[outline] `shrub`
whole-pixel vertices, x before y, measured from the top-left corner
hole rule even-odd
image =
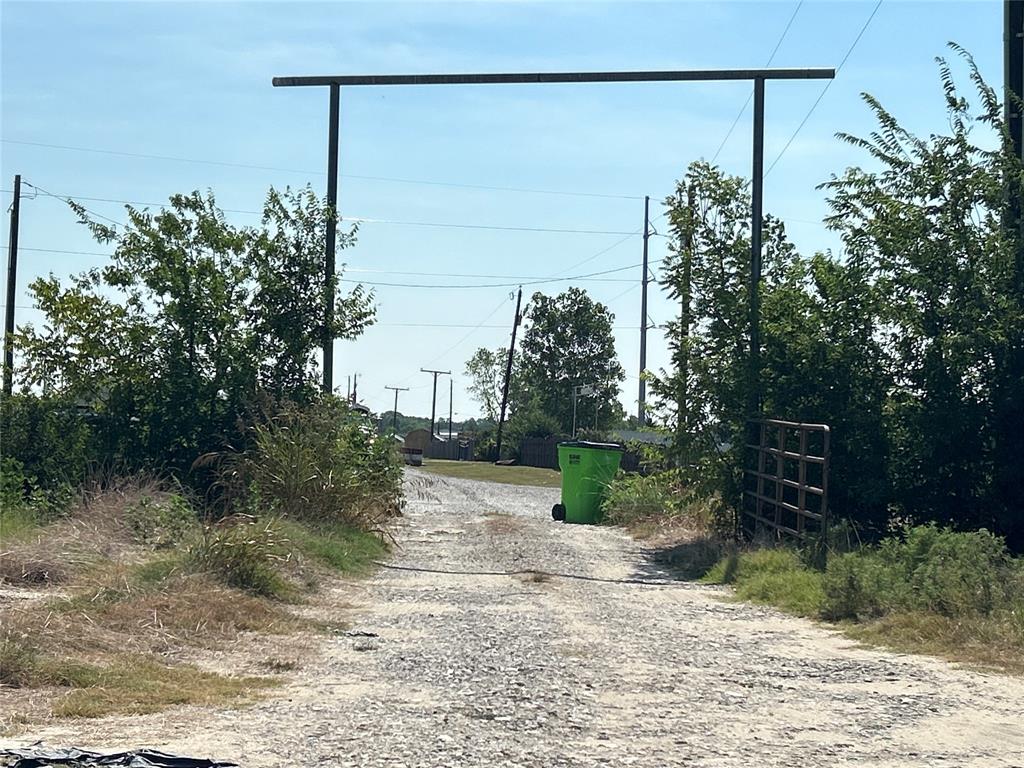
[[[637,474],[629,474],[620,472],[610,484],[602,503],[602,510],[605,521],[611,524],[628,525],[648,518],[678,515],[682,508],[683,491],[680,486],[677,473],[671,472],[659,473],[645,477]]]
[[[810,616],[819,614],[824,597],[821,574],[807,567],[798,551],[784,548],[773,548],[742,552],[733,552],[724,558],[705,576],[704,581],[711,583],[734,584],[739,598],[765,604],[775,605],[798,615]]]
[[[197,527],[198,521],[196,514],[187,500],[179,494],[159,494],[154,496],[146,494],[124,510],[124,521],[132,535],[137,541],[159,548],[171,547],[183,541]]]
[[[206,528],[201,539],[188,550],[188,559],[193,567],[216,577],[226,584],[261,596],[284,597],[289,591],[287,585],[276,569],[277,565],[287,559],[283,541],[273,521],[261,522],[251,515],[234,515]]]
[[[984,530],[972,532],[956,532],[930,524],[905,529],[902,536],[885,539],[879,547],[845,554],[831,559],[826,572],[824,613],[829,619],[876,617],[899,611],[923,611],[953,617],[990,614],[1020,601],[1020,566],[1011,559],[1002,539]]]
[[[386,518],[399,511],[401,495],[402,466],[390,435],[381,436],[361,414],[349,411],[345,404],[331,400],[307,409],[288,407],[275,417],[254,426],[254,446],[247,454],[234,456],[222,470],[222,475],[239,489],[251,509],[268,508],[274,514],[302,519],[342,522],[363,530],[378,528]]]

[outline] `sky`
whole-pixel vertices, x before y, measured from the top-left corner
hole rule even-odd
[[[158,204],[175,193],[210,189],[237,224],[254,224],[268,188],[310,184],[324,194],[328,95],[322,88],[272,88],[271,78],[280,75],[745,68],[774,67],[837,67],[847,58],[831,86],[821,81],[774,81],[766,85],[765,210],[784,219],[793,242],[805,253],[841,247],[820,222],[828,207],[818,185],[852,165],[871,166],[864,153],[834,138],[839,131],[866,136],[875,125],[859,94],[872,93],[910,129],[924,135],[948,130],[935,58],[954,40],[973,54],[989,83],[1002,87],[1002,2],[968,2],[587,2],[583,3],[13,2],[0,4],[0,208],[9,209],[14,174],[52,195],[70,195],[100,215],[124,222],[124,201]],[[362,336],[336,345],[334,379],[344,394],[347,377],[358,373],[358,397],[377,412],[393,407],[387,385],[409,387],[398,403],[402,413],[430,415],[432,378],[419,368],[452,370],[456,420],[480,414],[469,395],[463,366],[476,348],[507,345],[517,285],[553,294],[576,284],[612,309],[618,355],[628,375],[620,398],[628,413],[637,410],[643,196],[651,196],[651,270],[667,252],[662,202],[690,161],[714,158],[727,172],[750,176],[751,111],[748,106],[722,145],[752,89],[747,83],[693,83],[383,87],[342,89],[339,210],[344,219],[363,219],[356,246],[341,253],[346,279],[373,283],[378,322]],[[26,186],[21,211],[17,320],[39,323],[25,288],[38,275],[69,275],[104,263],[109,249],[93,241],[63,202]],[[662,330],[649,330],[648,368],[656,371],[670,362]],[[675,308],[652,283],[648,316],[654,326],[670,319]],[[448,414],[448,381],[441,376],[438,412]],[[601,279],[578,277],[609,270]]]

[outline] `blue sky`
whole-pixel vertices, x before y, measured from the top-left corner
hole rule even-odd
[[[271,88],[274,75],[763,67],[793,17],[772,66],[837,66],[876,5],[871,2],[802,2],[798,2],[528,3],[105,3],[1,2],[0,7],[0,169],[3,209],[8,208],[13,174],[55,194],[157,203],[176,192],[211,188],[224,208],[256,211],[270,186],[310,184],[325,189],[327,90]],[[751,88],[743,83],[348,88],[342,90],[340,207],[343,215],[382,220],[628,232],[641,229],[643,195],[652,196],[652,217],[689,161],[713,157]],[[1002,84],[1002,5],[1000,1],[914,3],[885,0],[828,92],[766,180],[766,210],[785,217],[791,236],[805,253],[838,245],[819,223],[826,204],[815,186],[851,164],[867,165],[864,155],[834,139],[836,131],[866,134],[874,125],[858,94],[873,93],[910,128],[925,134],[947,129],[934,57],[953,39],[973,53],[990,83]],[[430,379],[419,367],[450,368],[455,374],[455,413],[476,416],[477,408],[464,392],[463,364],[476,347],[505,344],[513,312],[512,288],[442,289],[377,286],[378,324],[359,339],[336,346],[335,383],[358,372],[360,397],[377,411],[392,407],[385,385],[409,386],[399,410],[422,414],[430,411]],[[429,227],[369,222],[362,225],[358,245],[343,254],[352,278],[391,283],[476,284],[608,270],[640,263],[640,236]],[[91,241],[63,203],[42,195],[23,202],[18,304],[28,304],[23,288],[38,274],[63,275],[103,263],[104,248]],[[608,275],[627,282],[576,282],[615,312],[617,352],[629,374],[621,400],[634,412],[637,386],[640,269]],[[766,161],[774,161],[821,91],[822,82],[775,82],[767,88]],[[717,160],[729,172],[749,175],[751,126],[748,108]],[[17,141],[260,166],[274,170],[141,158],[34,146]],[[607,195],[542,194],[364,178],[376,177]],[[649,332],[649,368],[669,362],[661,331]],[[667,320],[675,307],[653,289],[649,314],[655,324]],[[512,280],[416,276],[399,271],[513,276]],[[123,221],[122,204],[88,200],[89,209]],[[651,260],[665,254],[664,238],[652,237]],[[32,310],[18,309],[19,323],[38,318]],[[238,212],[230,220],[253,224],[257,217]],[[564,289],[573,281],[542,286],[546,293]]]

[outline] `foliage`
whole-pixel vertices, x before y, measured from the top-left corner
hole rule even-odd
[[[1022,173],[1007,141],[998,100],[968,58],[970,76],[982,104],[978,116],[956,89],[949,65],[940,60],[951,134],[923,139],[911,135],[872,97],[864,96],[880,125],[869,139],[842,137],[869,152],[878,170],[851,169],[822,186],[831,193],[829,224],[843,239],[845,255],[800,256],[788,241],[781,221],[765,218],[761,300],[761,357],[756,372],[749,364],[749,199],[746,183],[705,163],[693,163],[668,202],[671,240],[661,282],[681,307],[680,317],[667,325],[673,369],[651,378],[657,417],[675,432],[674,459],[694,483],[738,506],[745,420],[755,411],[788,420],[826,423],[832,428],[831,511],[879,537],[892,517],[937,521],[967,528],[989,527],[1009,537],[1015,547],[1024,547],[1024,477],[1018,459],[1024,449],[1024,268],[1016,233],[1008,233],[1002,221],[1008,195],[1020,196]],[[756,381],[763,399],[757,410],[749,398]],[[997,142],[976,138],[979,129]]]
[[[333,569],[347,574],[359,574],[368,572],[376,561],[386,556],[388,552],[388,544],[377,534],[358,530],[343,523],[320,521],[303,524],[296,521],[281,519],[279,525],[281,532],[288,539],[290,551],[294,554],[308,557]]]
[[[1011,608],[1015,601],[1023,608],[1021,590],[1024,585],[1024,570],[1010,558],[1003,540],[984,530],[964,533],[927,525],[906,529],[901,536],[887,539],[877,548],[864,549],[833,558],[828,566],[824,582],[825,594],[823,613],[830,618],[869,618],[902,611],[923,611],[949,617],[989,615],[998,610]]]
[[[485,348],[478,348],[466,363],[465,374],[470,379],[469,394],[480,404],[484,417],[497,424],[500,414],[501,398],[508,350],[503,348],[492,350]]]
[[[400,510],[402,466],[390,436],[380,434],[362,414],[350,410],[343,401],[328,399],[312,407],[285,406],[274,415],[258,420],[251,428],[251,447],[246,453],[230,452],[205,456],[198,464],[218,463],[218,486],[227,511],[239,509],[266,512],[295,519],[342,523],[363,530],[379,529],[386,519]]]
[[[187,550],[191,567],[221,579],[226,585],[268,597],[285,597],[289,592],[288,586],[276,570],[278,564],[287,558],[287,551],[277,525],[272,519],[264,522],[252,516],[239,514],[226,518],[214,525],[206,527],[201,538]]]
[[[710,570],[703,580],[710,583],[735,585],[737,596],[741,599],[764,604],[775,605],[798,615],[809,616],[818,615],[823,601],[822,574],[808,567],[797,552],[782,548],[769,548],[743,552],[731,552]]]
[[[46,492],[79,485],[85,480],[103,451],[95,418],[87,409],[79,408],[72,398],[24,393],[16,393],[8,400],[9,416],[4,422],[0,452],[3,458],[16,460],[29,490]]]
[[[0,458],[0,536],[13,536],[21,529],[26,529],[52,520],[67,511],[74,495],[70,486],[65,483],[60,483],[48,488],[42,488],[35,478],[26,474],[23,464],[15,458]]]
[[[683,489],[680,484],[680,473],[676,471],[669,471],[646,476],[620,472],[610,484],[602,501],[603,522],[616,525],[629,525],[646,519],[679,515],[683,508]]]
[[[528,321],[515,367],[511,397],[514,417],[524,410],[535,410],[551,418],[557,427],[551,433],[571,434],[573,422],[573,387],[577,385],[593,385],[596,394],[579,398],[579,417],[589,422],[584,415],[593,413],[597,403],[597,428],[604,429],[618,424],[622,417],[622,408],[618,402],[619,384],[624,378],[624,372],[616,357],[612,327],[614,316],[605,305],[594,301],[583,289],[571,288],[554,298],[535,292],[524,314]]]
[[[165,494],[158,496],[142,495],[138,500],[126,507],[123,513],[124,520],[135,540],[159,548],[172,547],[186,539],[198,527],[198,517],[187,499],[179,494]]]
[[[109,266],[80,274],[64,284],[52,276],[34,281],[29,289],[46,320],[41,328],[21,327],[18,343],[24,359],[19,375],[22,385],[88,408],[94,415],[102,458],[130,464],[187,468],[198,454],[215,448],[226,439],[236,439],[235,422],[261,399],[309,402],[316,396],[316,350],[324,337],[353,338],[373,320],[371,301],[360,289],[338,294],[332,322],[327,321],[323,303],[322,254],[326,221],[333,213],[309,190],[268,193],[260,227],[236,227],[227,223],[212,194],[175,195],[159,213],[127,207],[128,223],[122,230],[92,221],[83,207],[72,205],[99,242],[115,247]],[[339,233],[339,248],[354,242],[353,231]]]

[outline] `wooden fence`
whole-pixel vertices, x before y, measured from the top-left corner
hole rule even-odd
[[[564,442],[566,438],[526,438],[521,441],[518,462],[521,465],[559,470],[557,447],[559,442]],[[639,455],[635,452],[627,450],[623,455],[620,464],[621,469],[628,472],[636,472],[642,469]]]
[[[765,530],[776,538],[786,535],[805,541],[810,534],[826,531],[828,521],[828,485],[830,446],[830,428],[826,425],[791,422],[773,419],[749,422],[751,436],[757,435],[757,444],[747,444],[747,461],[745,468],[743,513],[741,517],[743,532],[752,537]]]

